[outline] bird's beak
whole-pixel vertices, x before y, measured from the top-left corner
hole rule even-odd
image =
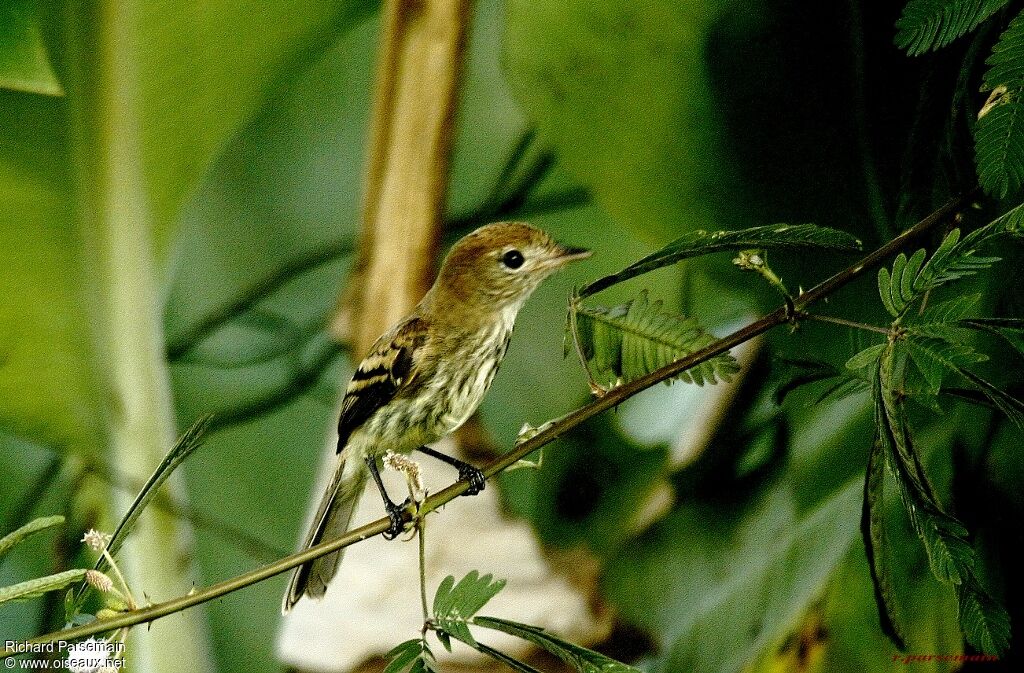
[[[592,251],[584,248],[565,246],[559,245],[557,253],[553,258],[552,262],[558,266],[562,266],[570,262],[584,259],[589,257],[593,254]]]

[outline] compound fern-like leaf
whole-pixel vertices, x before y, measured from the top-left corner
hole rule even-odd
[[[905,7],[900,18],[896,23],[897,33],[895,42],[898,47],[907,51],[909,55],[916,56],[945,46],[974,29],[982,22],[1007,4],[1010,0],[911,0]]]
[[[1020,13],[1010,24],[1000,37],[986,63],[990,66],[984,76],[982,89],[993,93],[980,111],[978,122],[974,130],[976,159],[980,184],[988,193],[1003,199],[1016,192],[1024,182],[1024,102],[1021,98],[1024,93],[1024,13]]]
[[[575,339],[591,376],[603,379],[610,386],[634,380],[691,354],[713,343],[715,338],[703,330],[696,321],[662,311],[662,301],[649,302],[645,291],[637,299],[615,307],[588,307],[575,300],[571,303],[568,339]],[[677,375],[677,379],[699,385],[728,381],[740,369],[732,355],[724,352]]]

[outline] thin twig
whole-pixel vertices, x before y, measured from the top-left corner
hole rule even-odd
[[[826,315],[806,313],[803,313],[796,317],[800,319],[807,319],[846,326],[851,328],[874,332],[887,335],[892,333],[891,329],[864,323]]]
[[[420,516],[416,518],[416,523],[419,551],[419,572],[420,594],[422,613],[424,625],[424,633],[430,617],[428,608],[426,582],[425,555],[425,517]]]
[[[328,554],[382,533],[389,528],[390,520],[385,517],[349,531],[345,534],[274,562],[186,595],[139,609],[125,612],[114,617],[35,637],[29,643],[42,643],[83,638],[112,630],[149,622],[209,601],[275,576]],[[489,479],[593,417],[616,406],[640,392],[727,351],[790,320],[791,312],[783,305],[759,319],[704,348],[635,380],[609,390],[607,394],[571,412],[523,442],[485,468],[482,473]],[[795,298],[796,316],[810,305],[835,292],[924,234],[968,203],[976,195],[972,194],[953,199],[908,230],[854,264]],[[436,510],[464,493],[469,487],[468,482],[460,481],[431,496],[422,504],[418,512],[421,516]],[[0,652],[0,658],[7,658],[16,653],[11,650]]]

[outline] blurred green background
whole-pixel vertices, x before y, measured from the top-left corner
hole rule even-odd
[[[0,533],[41,514],[66,513],[71,523],[58,539],[36,539],[0,563],[0,586],[88,561],[76,555],[82,530],[111,520],[139,477],[124,468],[117,405],[109,400],[125,358],[118,326],[149,323],[154,336],[139,385],[170,386],[166,416],[182,430],[201,414],[215,413],[216,430],[183,470],[183,480],[161,506],[194,529],[198,585],[217,581],[289,552],[297,540],[338,388],[353,366],[325,330],[352,261],[379,23],[377,3],[340,0],[246,0],[95,2],[4,0],[0,12]],[[587,401],[586,382],[576,362],[562,359],[562,330],[569,288],[611,272],[694,228],[726,229],[780,221],[811,222],[851,231],[873,248],[974,180],[964,120],[980,102],[951,96],[967,45],[913,61],[891,45],[901,3],[698,0],[479,0],[474,14],[457,123],[446,220],[448,241],[491,219],[520,217],[597,253],[593,259],[540,289],[520,318],[508,360],[482,408],[482,420],[500,447],[509,447],[524,421],[537,425]],[[599,592],[616,611],[628,637],[616,644],[651,671],[903,670],[881,632],[858,526],[864,467],[872,433],[867,395],[820,405],[815,388],[775,400],[790,356],[841,364],[867,340],[840,328],[812,324],[768,336],[705,452],[681,470],[668,463],[670,433],[651,439],[644,429],[672,414],[680,399],[648,391],[549,448],[541,472],[517,471],[501,480],[509,511],[530,519],[544,544],[567,549],[582,544],[605,564]],[[1020,437],[987,411],[952,404],[944,415],[914,418],[931,474],[990,560],[988,584],[1019,622],[1021,479]],[[598,298],[609,306],[643,289],[719,334],[777,301],[721,255],[642,278]],[[278,671],[272,648],[284,580],[278,577],[188,613],[212,639],[211,671]],[[898,566],[912,653],[962,652],[951,589],[934,582],[920,546],[894,498],[891,547]],[[0,606],[0,639],[27,637],[62,625],[60,600]],[[791,287],[808,286],[852,261],[836,254],[771,261]],[[884,315],[869,279],[831,298],[828,312],[873,323]],[[1021,314],[1014,256],[977,286],[1003,314]],[[625,526],[655,485],[668,479],[676,497],[668,515],[637,536]],[[124,286],[124,264],[136,265],[150,286]],[[928,661],[914,670],[950,670],[953,664]]]

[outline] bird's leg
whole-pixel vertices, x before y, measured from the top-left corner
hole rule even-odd
[[[366,456],[365,461],[380,493],[390,521],[390,527],[382,534],[385,539],[390,540],[394,539],[404,531],[405,525],[405,518],[404,514],[406,505],[408,500],[401,505],[396,505],[390,498],[383,483],[377,464],[376,456]]]
[[[426,446],[421,446],[417,449],[427,455],[440,460],[458,469],[460,480],[468,482],[469,488],[462,494],[468,496],[476,495],[485,489],[486,479],[482,471],[472,465]]]

